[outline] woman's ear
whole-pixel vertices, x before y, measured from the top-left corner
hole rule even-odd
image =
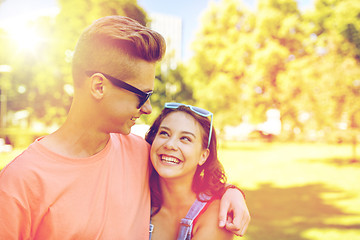
[[[100,74],[94,74],[94,75],[90,77],[90,87],[91,93],[94,98],[98,100],[102,99],[104,94],[104,85],[103,76]]]
[[[198,165],[201,166],[205,163],[208,157],[209,157],[210,151],[209,149],[205,149],[202,153],[200,157],[200,159]]]

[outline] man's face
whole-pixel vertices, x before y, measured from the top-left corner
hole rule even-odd
[[[106,132],[115,132],[123,134],[129,134],[133,125],[135,125],[136,120],[143,114],[150,114],[152,111],[151,103],[149,98],[139,109],[139,97],[134,93],[113,85],[109,80],[106,85],[106,90],[107,94],[105,96],[101,111],[106,115],[106,123],[104,126]],[[128,73],[126,79],[120,79],[144,92],[153,91],[154,87],[155,69],[155,63],[137,59],[132,61],[132,63],[128,65],[126,70]]]

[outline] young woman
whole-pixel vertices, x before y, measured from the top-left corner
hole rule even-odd
[[[178,103],[166,103],[163,111],[155,121],[147,134],[146,139],[151,145],[151,161],[156,171],[152,171],[151,188],[152,211],[151,224],[152,232],[150,236],[152,240],[161,239],[220,239],[224,240],[233,238],[233,234],[218,226],[219,200],[223,193],[226,179],[222,166],[217,157],[216,135],[212,125],[213,119],[213,114],[206,110],[192,106]]]

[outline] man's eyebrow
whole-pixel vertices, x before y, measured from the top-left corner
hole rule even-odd
[[[146,93],[155,92],[155,90],[153,89],[147,88],[149,89],[147,89],[141,90]],[[152,80],[155,81],[155,79],[158,79],[156,77]]]

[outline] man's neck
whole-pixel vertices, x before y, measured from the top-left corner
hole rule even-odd
[[[85,158],[94,155],[104,149],[110,138],[110,134],[101,132],[96,130],[92,125],[91,121],[85,123],[81,122],[72,121],[69,118],[58,130],[42,139],[40,142],[42,144],[50,150],[64,156],[74,158]]]

